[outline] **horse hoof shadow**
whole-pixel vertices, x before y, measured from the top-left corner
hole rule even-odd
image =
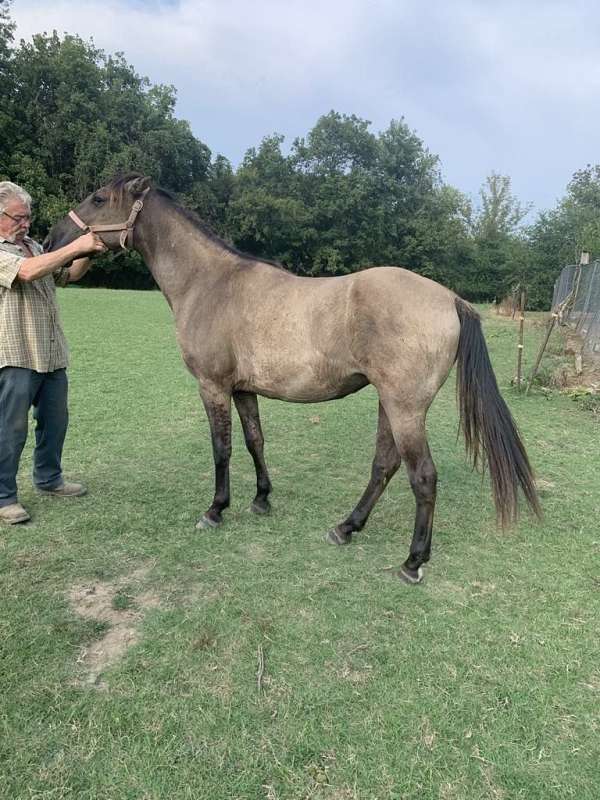
[[[267,501],[260,502],[254,501],[250,507],[250,511],[258,515],[267,515],[271,513],[271,504]]]

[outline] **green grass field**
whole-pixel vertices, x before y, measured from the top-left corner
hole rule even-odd
[[[213,474],[208,426],[195,387],[178,354],[171,315],[161,294],[70,289],[60,293],[64,324],[71,347],[71,424],[64,460],[66,476],[86,481],[90,495],[71,501],[36,497],[29,482],[31,437],[20,475],[21,499],[34,518],[27,526],[0,529],[0,797],[18,800],[314,799],[595,800],[600,796],[600,497],[600,428],[593,416],[559,394],[519,396],[510,387],[516,352],[516,322],[486,316],[486,336],[499,382],[522,431],[539,478],[544,481],[542,525],[525,515],[518,529],[504,533],[496,528],[488,482],[466,466],[462,437],[459,442],[452,375],[429,414],[429,441],[440,474],[434,550],[424,585],[408,588],[389,574],[407,555],[415,509],[404,471],[397,474],[364,530],[347,549],[325,545],[322,534],[352,508],[366,485],[373,450],[377,402],[371,388],[339,402],[309,407],[261,401],[267,458],[274,486],[272,515],[261,519],[248,511],[254,492],[254,471],[236,420],[232,466],[232,504],[220,531],[197,531],[193,526],[212,498]],[[540,325],[527,324],[525,364],[530,367],[543,330]]]

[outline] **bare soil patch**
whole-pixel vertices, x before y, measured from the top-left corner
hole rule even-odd
[[[84,618],[104,623],[110,626],[105,635],[82,650],[76,662],[84,673],[76,680],[79,684],[90,685],[100,689],[107,689],[107,684],[100,678],[106,669],[120,660],[129,648],[139,640],[138,627],[147,610],[158,607],[160,603],[159,597],[150,592],[136,592],[136,584],[140,584],[151,567],[144,566],[114,582],[99,582],[77,585],[70,590],[69,598],[74,611]]]

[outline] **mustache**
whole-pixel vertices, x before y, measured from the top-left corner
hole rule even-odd
[[[26,233],[29,228],[29,226],[24,227],[20,226],[17,230],[5,236],[6,241],[10,243],[14,244],[17,240],[22,234]]]

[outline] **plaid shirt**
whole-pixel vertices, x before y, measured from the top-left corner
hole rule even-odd
[[[44,373],[66,367],[68,362],[68,348],[60,323],[56,298],[55,283],[63,287],[68,282],[69,276],[68,268],[64,267],[51,274],[29,283],[15,279],[25,255],[21,247],[0,237],[0,369],[7,366],[21,367]],[[34,256],[42,254],[41,245],[26,236],[25,241]]]

